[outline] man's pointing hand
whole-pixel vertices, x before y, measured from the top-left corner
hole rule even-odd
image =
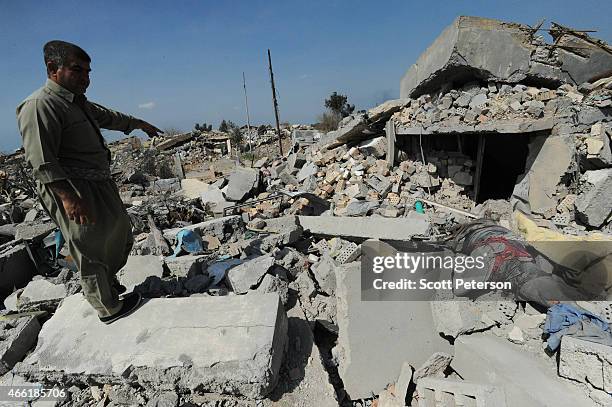
[[[150,138],[152,138],[160,135],[164,132],[161,130],[149,123],[142,120],[138,128],[145,132]]]

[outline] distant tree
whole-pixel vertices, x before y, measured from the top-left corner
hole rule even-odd
[[[203,123],[201,126],[199,123],[196,123],[194,129],[198,131],[211,131],[212,129],[212,125],[207,125],[207,123]]]
[[[223,119],[218,128],[219,131],[224,132],[228,132],[229,128],[228,123]]]
[[[346,95],[342,95],[337,93],[338,92],[333,92],[328,99],[325,99],[325,107],[331,111],[331,112],[339,114],[343,118],[348,116],[354,112],[355,106],[348,103],[348,99]]]
[[[261,124],[257,129],[258,135],[262,135],[265,134],[268,128],[268,126]]]

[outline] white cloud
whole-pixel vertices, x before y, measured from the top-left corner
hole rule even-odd
[[[312,75],[308,74],[303,74],[299,76],[299,79],[303,79],[301,80],[309,78]]]
[[[138,108],[143,109],[152,109],[156,106],[155,102],[151,101],[152,102],[149,102],[141,104],[138,105]]]

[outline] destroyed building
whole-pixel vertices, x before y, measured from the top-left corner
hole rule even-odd
[[[130,138],[111,144],[114,160],[113,174],[132,220],[136,242],[127,264],[118,276],[121,283],[149,298],[139,311],[109,326],[101,325],[79,291],[78,273],[32,192],[20,153],[3,158],[0,287],[5,309],[0,314],[0,385],[40,384],[65,389],[65,395],[48,405],[86,406],[407,406],[607,406],[612,401],[612,341],[611,245],[612,239],[612,49],[603,41],[555,23],[550,28],[551,42],[546,41],[539,28],[475,17],[458,17],[410,67],[400,82],[400,97],[344,119],[337,130],[324,134],[305,126],[294,126],[285,158],[269,148],[276,144],[273,129],[254,150],[259,154],[253,165],[236,166],[226,135],[191,132],[145,142]],[[601,301],[579,301],[573,304],[603,338],[599,343],[573,334],[560,335],[552,356],[542,336],[561,307],[543,308],[534,302],[503,299],[472,301],[467,299],[363,301],[361,262],[372,246],[390,256],[397,252],[390,242],[436,242],[475,219],[485,218],[516,233],[542,253],[541,264],[557,263],[586,275],[604,276],[595,283],[607,296]],[[567,248],[583,253],[579,259],[568,255]]]

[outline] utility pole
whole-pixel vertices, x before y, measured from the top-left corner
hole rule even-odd
[[[272,67],[270,49],[267,49],[268,57],[270,77],[272,90],[273,102],[275,114],[277,132],[278,136],[279,146],[280,155],[283,156],[283,152],[282,145],[280,125],[279,121],[278,106],[275,87]]]
[[[253,166],[254,158],[254,153],[251,142],[251,135],[250,118],[249,113],[248,100],[246,86],[245,75],[243,71],[243,85],[245,97],[245,101],[247,120],[247,136],[248,138],[249,148],[251,155],[251,167]]]

